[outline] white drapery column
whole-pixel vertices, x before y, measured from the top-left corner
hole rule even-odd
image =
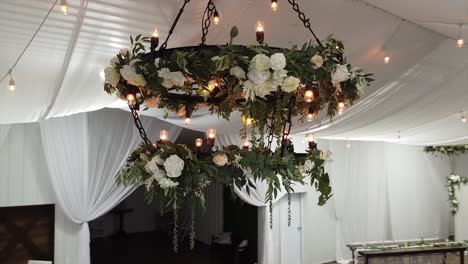
[[[118,172],[131,152],[141,141],[137,130],[134,126],[131,116],[126,112],[111,110],[104,110],[96,112],[81,114],[60,118],[55,118],[44,121],[40,124],[45,154],[53,188],[59,205],[68,217],[74,222],[80,225],[78,251],[78,264],[90,264],[89,242],[90,238],[88,222],[99,217],[109,211],[118,204],[137,187],[130,187],[126,188],[116,184],[115,177]],[[182,128],[170,125],[162,121],[151,118],[143,119],[143,126],[156,135],[162,129],[169,130],[172,136],[178,136]]]

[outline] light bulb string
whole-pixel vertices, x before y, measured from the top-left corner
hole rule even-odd
[[[7,76],[10,75],[10,78],[13,70],[16,66],[27,50],[39,32],[46,21],[50,14],[54,8],[58,1],[59,0],[55,0],[53,4],[49,10],[39,26],[31,38],[18,57],[14,63],[10,68],[6,74],[4,75],[0,81],[0,83],[4,81]]]

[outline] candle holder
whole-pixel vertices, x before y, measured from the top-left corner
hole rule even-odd
[[[264,40],[264,23],[260,21],[258,21],[256,25],[256,37],[257,41],[259,44],[263,44]]]
[[[160,139],[158,143],[161,143],[162,144],[166,143],[169,137],[168,131],[166,130],[161,130],[160,133]]]
[[[151,38],[151,43],[150,48],[151,52],[154,52],[158,46],[159,44],[159,32],[158,28],[155,28],[155,29]]]

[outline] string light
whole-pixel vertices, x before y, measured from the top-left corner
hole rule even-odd
[[[348,150],[351,146],[350,142],[348,139],[346,142],[346,148],[348,148]]]
[[[384,59],[384,63],[387,64],[390,62],[390,56],[385,56]]]
[[[308,113],[307,116],[307,121],[311,122],[312,120],[313,122],[314,114],[315,113]]]
[[[465,117],[463,112],[464,111],[460,112],[461,116],[461,121],[464,123],[468,122],[467,121],[466,117]]]
[[[67,1],[65,0],[61,0],[61,4],[60,5],[63,15],[66,15],[64,16],[68,15],[68,6],[69,8]]]
[[[457,38],[457,43],[458,47],[463,47],[464,45],[464,40],[462,34],[462,26],[464,25],[460,24],[459,27],[459,32]]]
[[[253,123],[253,119],[249,117],[243,116],[242,115],[242,119],[243,123],[247,126],[249,126]]]
[[[218,86],[218,82],[216,80],[212,80],[210,81],[209,82],[207,88],[211,93],[215,88],[219,87]]]
[[[264,23],[262,21],[258,21],[256,24],[256,37],[257,41],[259,44],[263,44],[264,38]]]
[[[277,0],[271,0],[271,7],[273,11],[277,11],[278,7],[278,5]]]
[[[218,25],[220,21],[219,15],[216,9],[214,12],[214,16],[213,21],[215,25]]]
[[[160,140],[163,144],[164,143],[168,140],[169,136],[169,135],[167,130],[161,130],[160,133]]]
[[[9,89],[11,92],[15,92],[16,90],[16,83],[12,76],[12,70],[10,69],[8,73],[10,77],[9,84]]]
[[[186,117],[185,120],[185,125],[187,125],[187,126],[191,124],[191,118],[190,117]]]

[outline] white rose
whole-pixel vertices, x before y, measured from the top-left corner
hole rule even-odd
[[[165,178],[166,178],[166,172],[165,174],[164,170],[158,169],[157,170],[153,172],[152,176],[155,180],[159,182]]]
[[[166,88],[168,88],[168,89],[173,87],[174,85],[174,84],[171,79],[164,79],[161,85]]]
[[[310,160],[306,160],[304,164],[304,171],[308,172],[309,171],[313,170],[315,166],[314,162],[313,162]]]
[[[254,69],[261,71],[265,71],[269,70],[271,65],[270,62],[270,58],[267,56],[263,54],[259,54],[255,56],[254,57],[251,62],[250,66],[253,70]]]
[[[248,72],[248,78],[256,84],[262,84],[266,82],[270,77],[270,75],[271,75],[269,71],[264,71],[256,69],[254,69]]]
[[[264,83],[256,86],[255,89],[255,95],[260,97],[264,97],[269,94],[273,91],[276,91],[277,86],[274,85],[272,81],[268,81]]]
[[[282,90],[286,92],[290,92],[297,91],[295,90],[299,87],[300,81],[301,80],[297,78],[292,76],[288,76],[290,77],[285,78],[282,84]]]
[[[273,71],[272,77],[273,81],[278,85],[283,82],[284,78],[288,77],[287,76],[287,72],[288,71],[284,70]]]
[[[346,65],[338,65],[334,71],[331,75],[333,84],[338,84],[349,79],[350,78],[350,74]]]
[[[244,70],[240,67],[239,66],[235,66],[230,69],[230,75],[234,76],[238,79],[244,79],[246,78],[246,74]]]
[[[322,57],[323,56],[321,56],[317,54],[313,56],[310,61],[313,65],[312,67],[315,69],[317,69],[321,67],[322,67],[324,61]]]
[[[176,155],[171,155],[170,157],[166,159],[164,163],[164,167],[167,173],[167,176],[171,178],[176,178],[180,176],[181,176],[184,166],[184,162],[181,158]]]
[[[158,71],[158,77],[165,79],[170,79],[171,77],[171,71],[167,68],[163,68],[159,70]]]
[[[158,98],[156,97],[152,97],[145,99],[146,106],[149,108],[157,108],[158,106]]]
[[[162,179],[159,183],[160,187],[164,189],[170,188],[178,186],[179,183],[177,182],[172,181],[171,179],[166,178]]]
[[[156,163],[152,160],[148,162],[147,162],[145,166],[144,167],[144,168],[147,173],[152,174],[158,170],[159,170],[159,169]]]
[[[331,152],[327,149],[324,149],[320,151],[320,155],[319,157],[323,160],[328,160],[330,157],[331,156]]]
[[[111,59],[110,63],[112,67],[113,65],[115,67],[118,62],[119,64],[119,60],[117,56],[115,56]]]
[[[271,69],[275,70],[276,71],[284,69],[286,65],[286,59],[283,53],[276,53],[272,55],[270,59]]]
[[[120,71],[120,72],[122,76],[129,84],[137,86],[144,86],[146,85],[146,81],[143,75],[139,74],[136,73],[136,69],[133,67],[129,65],[125,65]]]
[[[140,160],[146,161],[150,161],[149,160],[148,156],[144,153],[140,153]]]
[[[228,161],[228,159],[227,155],[223,153],[218,153],[220,154],[216,154],[213,158],[213,161],[215,165],[221,167],[226,165]]]
[[[171,72],[170,77],[170,78],[172,82],[175,86],[181,87],[183,86],[186,79],[183,74],[182,72],[178,71],[176,72]]]
[[[119,82],[120,78],[120,74],[119,73],[114,67],[110,66],[109,66],[104,69],[105,76],[105,82],[110,84],[112,87],[116,87]]]
[[[158,155],[157,155],[153,157],[151,161],[154,162],[159,165],[163,165],[164,164],[164,160]]]

